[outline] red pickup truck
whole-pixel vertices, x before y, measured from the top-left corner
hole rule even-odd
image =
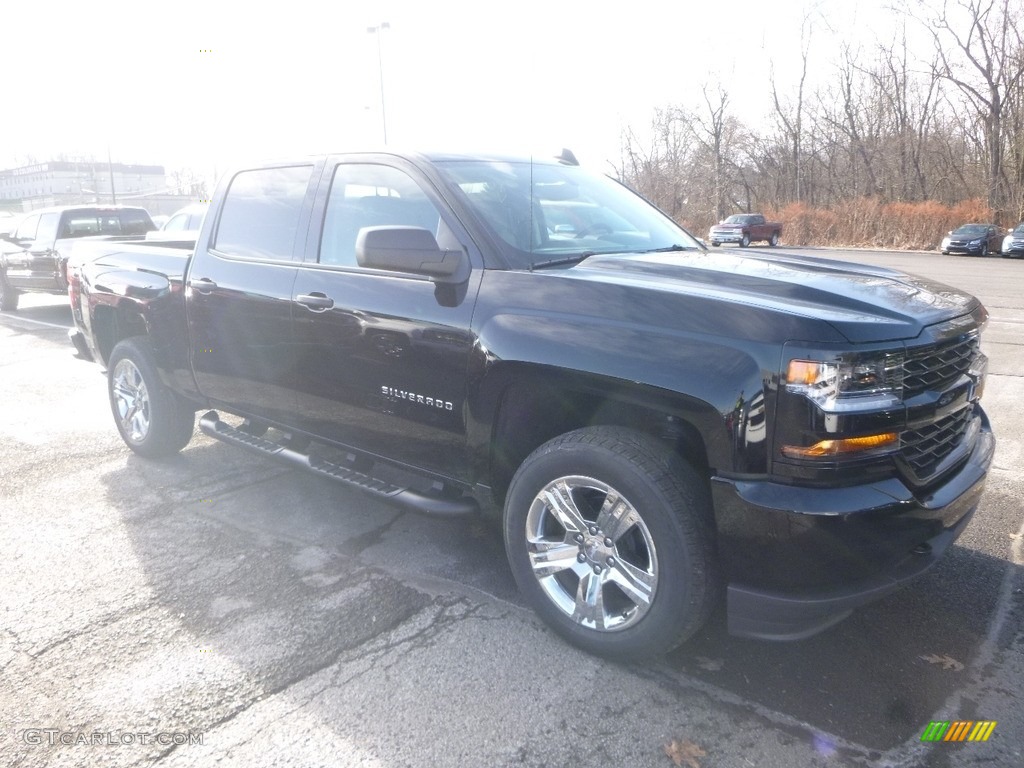
[[[729,217],[710,229],[708,238],[712,246],[716,247],[723,243],[736,242],[741,247],[747,247],[751,242],[762,241],[766,242],[771,246],[777,246],[782,230],[782,224],[777,222],[768,222],[762,214],[736,214]]]

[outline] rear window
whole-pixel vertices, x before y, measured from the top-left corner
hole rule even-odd
[[[156,229],[148,212],[144,210],[123,210],[120,214],[121,223],[123,234],[130,235],[142,235],[149,231]]]
[[[97,235],[142,235],[156,228],[147,211],[140,209],[107,209],[95,208],[70,211],[65,214],[59,235],[62,238],[73,238]]]
[[[294,258],[295,244],[301,211],[312,170],[312,165],[290,167],[258,169],[238,173],[232,180],[224,200],[213,246],[218,252],[239,257],[275,260],[290,260]]]

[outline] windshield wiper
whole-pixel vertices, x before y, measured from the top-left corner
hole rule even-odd
[[[699,249],[693,246],[685,246],[678,244],[672,244],[672,245],[664,247],[645,250],[641,253],[655,253],[666,252],[689,251],[694,251]]]
[[[539,269],[556,266],[579,263],[591,256],[595,255],[595,251],[587,251],[581,253],[540,262],[534,263],[530,265],[529,270]]]

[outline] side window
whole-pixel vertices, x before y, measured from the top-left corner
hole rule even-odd
[[[438,237],[441,218],[437,209],[416,182],[405,172],[388,166],[364,164],[340,164],[336,168],[329,193],[319,253],[319,263],[357,267],[355,252],[356,239],[361,228],[388,225],[397,225],[425,228]]]
[[[217,251],[230,255],[260,259],[293,260],[295,242],[302,206],[313,166],[297,166],[292,167],[257,169],[238,173],[232,180],[225,197],[213,246]]]
[[[35,214],[27,217],[21,223],[18,227],[15,235],[18,240],[35,240],[36,233],[40,218],[40,214]]]

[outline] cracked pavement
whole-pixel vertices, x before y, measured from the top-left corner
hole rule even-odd
[[[448,521],[405,514],[318,478],[210,440],[198,433],[183,454],[163,463],[141,460],[124,448],[112,424],[100,368],[74,359],[61,327],[69,318],[58,297],[23,297],[23,310],[0,318],[0,732],[0,764],[14,766],[388,766],[672,766],[663,745],[689,739],[704,750],[700,766],[1015,766],[1023,763],[1024,603],[1021,495],[1024,301],[1018,296],[1024,262],[927,256],[857,254],[962,286],[980,295],[994,316],[985,340],[992,372],[985,401],[1001,441],[983,507],[950,557],[913,587],[859,612],[830,632],[797,644],[767,644],[728,638],[718,617],[685,648],[660,661],[626,667],[566,647],[523,607],[504,559],[500,533],[493,520]],[[1000,722],[986,744],[923,746],[918,737],[931,719],[991,719]],[[155,734],[200,734],[202,743],[156,744]],[[104,737],[104,743],[59,743],[62,734]],[[922,661],[927,654],[948,655],[962,670]]]

